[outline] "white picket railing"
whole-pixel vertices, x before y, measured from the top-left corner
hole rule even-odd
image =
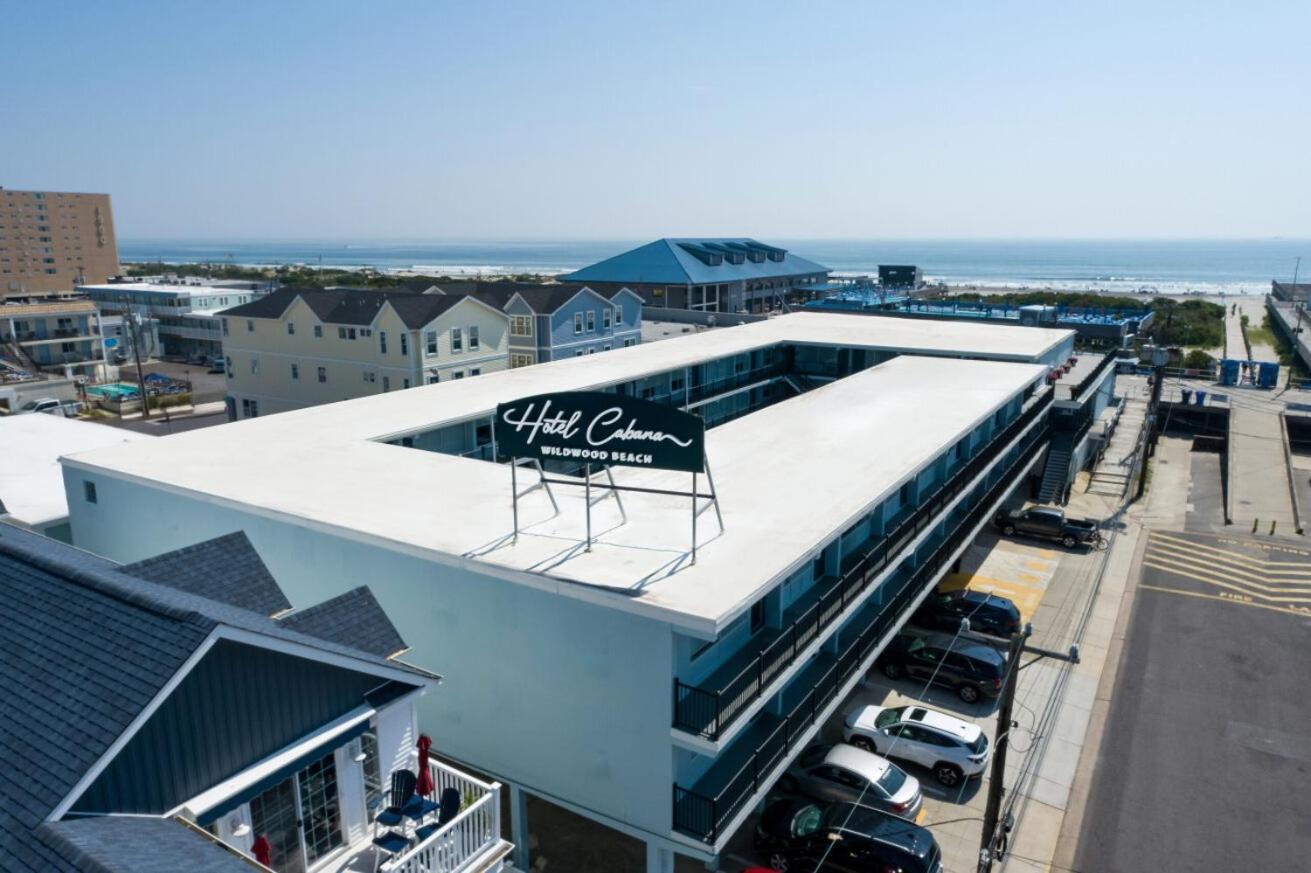
[[[454,818],[424,840],[382,865],[381,869],[390,873],[457,873],[501,840],[500,801],[500,783],[485,783],[440,762],[429,761],[429,770],[435,787],[432,797],[439,799],[447,788],[459,790],[462,803],[461,810]]]

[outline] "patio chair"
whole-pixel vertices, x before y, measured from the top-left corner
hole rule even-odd
[[[403,824],[407,817],[405,811],[407,807],[415,798],[414,790],[417,784],[417,776],[410,770],[398,770],[392,774],[390,791],[387,796],[387,806],[377,813],[374,819],[374,836],[371,842],[375,848],[374,857],[374,873],[378,870],[384,853],[388,855],[389,859],[403,853],[409,846],[409,838],[400,830],[390,830]],[[379,826],[390,828],[384,834],[378,835],[377,831]]]
[[[454,787],[448,787],[441,793],[438,818],[436,822],[425,825],[416,829],[416,839],[419,843],[426,839],[457,816],[461,806],[461,796],[459,790]]]

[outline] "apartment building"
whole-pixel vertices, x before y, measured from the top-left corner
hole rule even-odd
[[[15,527],[0,525],[0,590],[7,606],[0,616],[0,637],[7,643],[0,682],[6,775],[0,782],[0,868],[13,873],[174,870],[214,873],[336,873],[383,868],[391,873],[432,873],[436,855],[452,870],[499,872],[510,847],[500,836],[500,787],[423,756],[416,704],[442,677],[397,660],[407,646],[366,586],[295,612],[248,539],[236,532],[124,566]],[[379,848],[372,820],[395,772],[425,770],[433,797],[454,792],[457,804],[427,804],[411,834]]]
[[[411,661],[448,672],[442,706],[418,705],[452,757],[509,784],[515,867],[528,870],[528,794],[644,841],[649,871],[669,872],[676,854],[712,864],[789,764],[839,707],[882,649],[1011,493],[1035,487],[1049,440],[1053,369],[1072,354],[1072,331],[799,312],[740,326],[383,395],[173,437],[148,447],[116,446],[63,459],[74,541],[120,561],[239,528],[249,536],[296,604],[347,591],[364,577],[412,646]],[[699,474],[621,465],[555,470],[546,482],[532,466],[503,457],[511,420],[497,406],[546,394],[566,405],[573,392],[604,392],[700,415],[706,427]]]
[[[732,313],[745,312],[758,313],[778,309],[788,297],[808,294],[808,287],[825,284],[830,269],[782,248],[747,238],[663,238],[560,277],[565,282],[582,283],[605,294],[606,289],[624,287],[634,290],[649,307]]]
[[[0,348],[6,353],[3,357],[20,367],[31,370],[66,369],[76,375],[96,375],[105,363],[100,315],[92,301],[51,297],[21,302],[0,302]]]
[[[98,194],[13,190],[0,188],[0,297],[72,292],[76,285],[106,281],[120,272],[109,194]]]
[[[510,319],[510,366],[516,367],[632,346],[641,342],[642,298],[626,287],[608,288],[601,293],[581,284],[518,285],[503,307]]]
[[[140,337],[142,357],[174,357],[210,361],[222,356],[222,326],[217,314],[220,310],[250,302],[266,292],[252,283],[210,285],[199,280],[189,279],[176,281],[149,281],[80,285],[77,290],[91,299],[104,313],[119,316],[131,314],[138,319],[135,335]]]
[[[417,294],[406,291],[353,289],[286,288],[219,314],[228,387],[228,415],[234,420],[482,375],[508,367],[508,321],[504,313],[483,300],[469,295]]]

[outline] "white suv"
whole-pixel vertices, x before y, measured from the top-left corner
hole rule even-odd
[[[858,707],[847,713],[844,722],[844,738],[849,743],[884,756],[919,764],[931,770],[942,785],[950,787],[957,785],[962,779],[980,776],[986,769],[990,751],[987,738],[978,726],[946,714],[918,705],[888,708],[870,705]]]

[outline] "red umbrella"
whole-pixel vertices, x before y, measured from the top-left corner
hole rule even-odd
[[[425,734],[420,736],[418,743],[419,757],[418,767],[419,771],[416,792],[419,796],[426,796],[433,793],[435,787],[429,768],[429,752],[432,742],[430,737]]]
[[[269,867],[271,863],[271,846],[266,836],[260,835],[253,841],[252,850],[255,860],[266,867]]]

